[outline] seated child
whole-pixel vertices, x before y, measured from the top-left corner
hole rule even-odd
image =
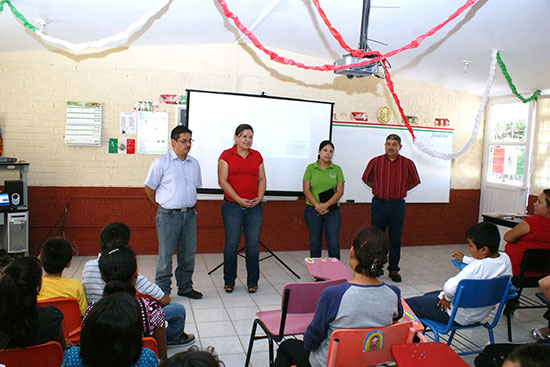
[[[502,367],[546,367],[550,366],[550,346],[538,344],[526,344],[513,350],[507,357]]]
[[[466,256],[457,250],[451,253],[452,257],[467,264],[457,275],[447,280],[444,285],[442,291],[436,291],[427,293],[422,296],[409,298],[405,300],[417,317],[433,320],[444,324],[448,323],[452,309],[451,303],[455,294],[459,281],[463,279],[488,279],[512,275],[511,261],[505,253],[499,253],[500,234],[495,224],[487,222],[483,222],[474,225],[467,230],[466,235],[468,242],[468,249],[472,257]],[[463,326],[473,324],[481,321],[489,315],[493,306],[478,308],[461,308],[456,312],[455,322]]]
[[[212,346],[209,347],[205,350],[200,350],[197,346],[192,346],[186,351],[180,352],[161,362],[160,367],[223,367],[226,365],[221,361],[219,360]]]
[[[548,326],[543,328],[530,328],[530,334],[534,339],[541,340],[546,342],[550,342],[550,319]],[[538,283],[541,290],[546,299],[550,300],[550,275],[539,280]],[[546,318],[546,313],[545,316]]]
[[[361,229],[354,237],[349,257],[349,264],[353,271],[353,276],[351,280],[342,284],[326,288],[322,293],[312,321],[305,332],[303,342],[296,339],[289,339],[280,344],[274,366],[279,367],[287,367],[294,364],[298,367],[318,367],[327,365],[327,355],[330,336],[334,330],[352,328],[384,327],[403,316],[403,311],[399,288],[383,283],[376,278],[382,274],[383,267],[387,260],[388,249],[389,245],[385,234],[377,228],[372,226]]]
[[[65,351],[62,367],[128,367],[132,366],[145,367],[154,367],[158,366],[158,360],[154,352],[147,348],[142,348],[142,330],[140,308],[135,298],[125,293],[116,293],[104,297],[95,304],[88,313],[82,328],[80,346],[71,347]]]
[[[87,307],[87,303],[83,286],[77,279],[64,277],[62,274],[65,268],[70,268],[73,252],[71,245],[65,238],[59,237],[52,237],[44,242],[41,247],[40,259],[44,272],[42,280],[42,287],[38,296],[38,300],[44,300],[56,298],[73,298],[77,299],[80,308],[81,316],[83,316]]]
[[[37,302],[37,295],[40,290],[42,278],[42,269],[40,263],[36,257],[19,257],[6,266],[3,273],[0,277],[0,349],[31,346],[45,343],[51,340],[58,341],[63,349],[67,347],[62,328],[63,315],[57,307],[53,306],[38,307]]]
[[[83,271],[83,283],[88,301],[98,300],[104,293],[105,284],[99,265],[102,254],[107,254],[117,249],[127,248],[130,237],[130,231],[129,227],[122,223],[114,222],[106,225],[102,230],[100,234],[100,248],[101,252],[98,256],[98,259],[87,261]],[[137,292],[143,295],[148,296],[156,300],[162,307],[165,319],[168,323],[166,330],[166,342],[169,344],[176,344],[185,345],[192,344],[195,338],[193,334],[181,334],[184,328],[185,316],[185,310],[184,306],[178,303],[170,303],[170,298],[156,285],[150,282],[139,272],[134,285]]]
[[[101,231],[99,240],[100,252],[97,259],[87,261],[84,267],[82,277],[82,282],[85,290],[88,303],[99,300],[103,294],[103,290],[106,283],[102,280],[98,264],[102,253],[107,253],[116,248],[127,247],[130,239],[130,229],[127,225],[117,222],[113,222],[106,225]],[[156,285],[152,283],[139,272],[136,284],[136,291],[144,295],[149,296],[156,300],[163,306],[165,306],[170,303],[170,298]]]

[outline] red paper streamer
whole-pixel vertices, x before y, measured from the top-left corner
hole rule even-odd
[[[353,49],[344,41],[341,35],[332,25],[317,0],[312,0],[319,14],[332,35],[338,42],[342,48],[349,52],[355,57],[376,56],[360,62],[347,65],[342,65],[338,66],[331,64],[325,64],[320,66],[308,65],[296,61],[292,59],[283,57],[272,51],[264,47],[254,34],[243,25],[237,16],[230,11],[225,0],[217,0],[223,10],[224,15],[228,18],[233,20],[236,26],[256,47],[269,56],[271,60],[284,64],[294,66],[308,70],[326,71],[352,68],[374,63],[381,61],[385,70],[385,77],[388,88],[393,97],[405,125],[411,134],[414,140],[415,136],[412,128],[408,122],[394,89],[390,74],[385,62],[386,58],[393,56],[407,49],[417,48],[425,39],[431,36],[457,17],[468,8],[477,2],[477,0],[467,0],[465,4],[458,9],[444,21],[402,47],[389,52],[383,55],[377,51],[365,51]]]
[[[397,54],[407,49],[417,48],[424,39],[432,35],[458,16],[465,10],[478,0],[469,0],[446,20],[419,37],[400,48],[389,52],[383,55],[375,51],[371,51],[364,53],[365,56],[374,55],[380,55],[375,58],[348,65],[341,65],[337,66],[332,64],[326,64],[319,66],[307,65],[288,58],[282,57],[275,52],[271,51],[264,47],[254,34],[243,25],[237,16],[230,11],[225,0],[217,0],[223,10],[224,15],[228,18],[233,20],[236,26],[256,47],[269,56],[271,60],[284,64],[294,66],[308,70],[324,71],[345,69],[362,66],[380,61]],[[339,33],[330,26],[332,35],[337,37],[338,42],[345,45],[345,42]],[[360,53],[364,51],[351,50]]]

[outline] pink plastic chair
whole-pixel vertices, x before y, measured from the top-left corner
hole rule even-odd
[[[393,360],[390,347],[395,344],[411,343],[415,332],[411,321],[401,323],[397,323],[381,328],[351,329],[345,329],[335,330],[331,335],[327,359],[327,367],[373,366],[385,362]]]
[[[274,352],[273,343],[281,341],[286,336],[303,334],[311,322],[321,293],[327,287],[344,283],[344,279],[330,281],[301,283],[290,283],[286,285],[283,290],[282,301],[282,306],[280,310],[264,311],[256,313],[257,318],[253,324],[245,365],[247,367],[249,364],[252,352],[254,341],[267,338],[269,345],[269,362],[271,367],[274,360]],[[259,325],[266,335],[256,335],[256,330]]]

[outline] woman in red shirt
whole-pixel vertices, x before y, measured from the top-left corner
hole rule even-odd
[[[241,124],[236,128],[233,147],[222,152],[218,162],[218,182],[224,192],[224,199],[222,205],[222,212],[225,234],[224,259],[224,289],[228,294],[233,291],[237,274],[237,263],[238,247],[241,235],[241,229],[244,234],[246,254],[247,282],[248,292],[253,293],[257,291],[259,276],[259,250],[258,246],[262,220],[262,206],[261,201],[266,191],[266,179],[262,155],[258,151],[251,149],[254,133],[252,127],[247,124]]]
[[[518,277],[520,270],[521,260],[526,249],[550,249],[550,189],[545,189],[539,196],[537,200],[534,204],[534,215],[527,218],[510,230],[504,236],[504,240],[508,242],[505,247],[505,251],[511,259],[513,275]],[[526,274],[529,276],[540,278],[540,274]]]

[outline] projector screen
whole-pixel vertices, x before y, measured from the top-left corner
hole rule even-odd
[[[198,193],[221,193],[217,176],[217,162],[222,151],[232,147],[234,143],[233,139],[235,130],[238,125],[244,123],[251,125],[255,131],[252,148],[262,153],[267,179],[267,195],[284,196],[295,196],[302,195],[302,184],[303,174],[307,165],[316,160],[319,143],[323,140],[330,139],[333,108],[334,103],[265,96],[191,90],[187,90],[187,101],[188,105],[187,126],[193,133],[194,142],[190,154],[198,160],[201,166],[203,184]]]

